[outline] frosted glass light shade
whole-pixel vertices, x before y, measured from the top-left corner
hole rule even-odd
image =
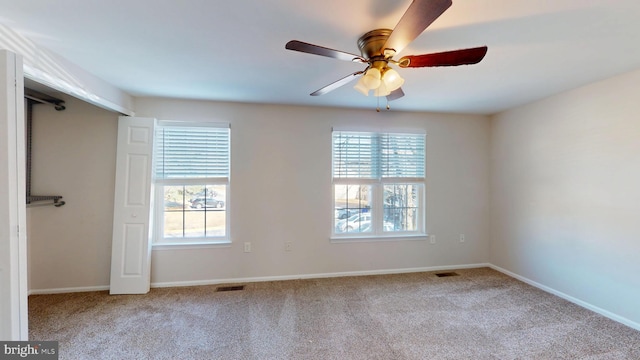
[[[365,74],[362,78],[364,86],[365,86],[369,89],[375,89],[380,86],[381,80],[381,73],[379,69],[375,68],[370,68]]]
[[[404,81],[404,79],[400,77],[400,75],[394,69],[388,68],[384,74],[382,78],[383,83],[385,84],[386,89],[390,91],[390,92],[395,90],[399,88],[403,85]]]
[[[369,95],[369,90],[370,90],[364,83],[364,76],[362,76],[359,80],[354,87],[354,89],[358,91],[364,95],[367,96]]]

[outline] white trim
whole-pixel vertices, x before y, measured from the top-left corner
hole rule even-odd
[[[248,283],[274,281],[329,278],[339,277],[360,276],[383,275],[423,272],[439,271],[446,270],[467,269],[489,267],[490,265],[486,263],[474,264],[448,266],[439,266],[401,269],[373,270],[345,272],[307,274],[260,277],[201,280],[178,282],[151,283],[151,286],[155,288],[170,287],[179,287],[222,284],[231,283]]]
[[[382,183],[381,182],[379,178],[350,178],[345,177],[341,178],[333,178],[331,182],[335,185],[369,185]]]
[[[504,274],[526,283],[539,289],[564,299],[575,304],[592,311],[604,316],[610,319],[640,331],[640,323],[635,322],[623,317],[609,311],[593,305],[569,295],[534,281],[493,264],[489,264],[489,267]]]
[[[217,242],[205,241],[200,242],[180,243],[165,243],[161,242],[152,244],[152,251],[159,250],[159,251],[166,250],[186,250],[203,249],[231,247],[232,243],[229,239],[224,241]]]
[[[417,234],[407,233],[403,236],[400,232],[399,234],[387,235],[378,235],[370,234],[359,236],[354,235],[346,236],[339,236],[335,235],[330,237],[331,244],[332,243],[338,244],[342,243],[365,242],[372,242],[395,241],[427,241],[430,235],[421,233]]]
[[[380,126],[367,126],[356,125],[352,126],[332,126],[332,132],[336,131],[349,132],[369,132],[373,133],[406,134],[422,134],[427,135],[427,131],[423,128],[407,127]]]
[[[0,326],[0,340],[28,340],[27,262],[28,258],[27,254],[25,190],[25,147],[22,57],[10,51],[0,49],[0,144],[0,199],[0,257]]]
[[[103,291],[107,291],[111,288],[108,284],[103,286],[79,287],[60,288],[46,289],[33,289],[29,291],[28,295],[41,295],[54,294],[69,293],[88,292]]]
[[[451,266],[440,266],[400,269],[375,270],[344,272],[307,274],[275,276],[259,277],[235,278],[215,279],[188,281],[164,282],[159,282],[151,283],[151,288],[181,287],[213,285],[232,283],[246,283],[293,280],[308,279],[331,278],[337,277],[360,276],[383,275],[421,272],[442,271],[446,271],[460,269],[469,269],[487,267],[491,266],[487,263],[480,263],[478,264],[471,264]],[[29,295],[53,294],[79,292],[102,291],[109,290],[109,286],[96,286],[94,287],[86,287],[64,288],[42,289],[30,290]]]
[[[170,178],[172,179],[154,178],[153,180],[156,184],[163,185],[178,185],[176,186],[185,185],[229,185],[229,177],[203,177],[201,178]]]
[[[206,127],[225,128],[230,129],[230,122],[222,122],[214,120],[209,120],[205,119],[205,120],[196,121],[180,120],[158,120],[158,128],[169,127]]]
[[[15,121],[17,138],[15,142],[16,146],[16,162],[17,166],[14,174],[18,192],[16,205],[19,230],[18,238],[19,242],[18,247],[18,274],[20,303],[20,334],[21,340],[28,340],[28,257],[27,234],[26,195],[26,164],[25,123],[26,119],[24,111],[24,75],[22,69],[19,68],[19,64],[23,62],[22,56],[16,55],[15,82],[16,90],[15,107],[16,117]]]
[[[72,96],[83,101],[101,108],[128,116],[134,116],[135,112],[119,104],[117,104],[98,95],[88,91],[78,86],[73,85],[68,82],[25,64],[24,67],[24,77],[51,88]]]

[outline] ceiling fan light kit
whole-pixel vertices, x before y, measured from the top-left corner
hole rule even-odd
[[[398,62],[392,58],[399,53],[452,5],[452,0],[414,0],[393,30],[387,29],[377,29],[367,32],[358,39],[357,43],[361,56],[296,40],[289,41],[286,45],[285,49],[359,63],[368,65],[363,71],[355,72],[312,93],[313,96],[325,94],[346,84],[359,77],[354,89],[366,96],[373,90],[373,95],[377,97],[386,96],[388,101],[395,100],[405,95],[401,87],[405,81],[395,69],[391,68],[388,64],[393,64],[401,68],[453,66],[476,64],[482,60],[486,54],[487,46],[420,55],[411,55],[403,56]]]
[[[370,91],[374,89],[374,96],[387,96],[393,91],[401,87],[404,83],[404,79],[399,75],[397,71],[388,66],[386,62],[377,61],[373,66],[367,69],[353,88],[362,93],[363,95],[368,96]],[[383,63],[382,65],[376,63]]]

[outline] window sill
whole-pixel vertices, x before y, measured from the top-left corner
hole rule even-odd
[[[331,243],[339,243],[362,242],[370,242],[393,241],[428,241],[428,234],[405,234],[401,235],[399,234],[397,235],[388,235],[380,236],[382,235],[359,236],[334,236],[330,237]]]
[[[176,243],[156,243],[152,244],[152,250],[174,250],[187,249],[191,250],[195,249],[214,248],[222,248],[231,246],[231,241],[225,240],[226,241],[206,242],[194,242],[188,243],[184,242]]]

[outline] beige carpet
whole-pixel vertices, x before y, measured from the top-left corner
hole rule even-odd
[[[242,291],[216,292],[216,286],[153,289],[148,295],[111,296],[104,292],[39,295],[29,297],[30,340],[59,340],[60,359],[632,359],[640,359],[640,332],[615,322],[490,269],[456,270],[459,276],[437,278],[434,273],[426,273],[255,283],[247,284]]]

